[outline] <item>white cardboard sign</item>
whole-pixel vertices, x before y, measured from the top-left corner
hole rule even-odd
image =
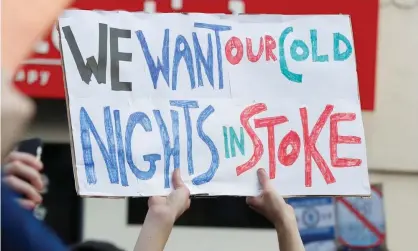
[[[256,169],[265,168],[278,191],[285,196],[316,195],[370,195],[365,143],[359,98],[354,46],[350,18],[343,15],[315,16],[285,16],[277,15],[241,16],[198,14],[159,14],[81,11],[67,11],[59,21],[60,38],[65,76],[77,189],[81,196],[147,196],[168,194],[171,189],[171,174],[175,168],[180,168],[182,176],[192,194],[255,196],[259,192]]]

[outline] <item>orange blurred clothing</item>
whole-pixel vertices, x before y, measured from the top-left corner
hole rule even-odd
[[[18,91],[10,82],[10,78],[16,71],[25,58],[30,54],[35,43],[45,32],[49,30],[64,8],[68,6],[73,0],[33,0],[29,1],[23,0],[2,0],[1,13],[2,35],[1,33],[2,54],[1,109],[1,136],[2,150],[1,154],[2,160],[17,140],[24,134],[25,128],[30,119],[34,115],[35,108],[32,101]]]
[[[74,0],[33,0],[29,1],[25,0],[2,0],[1,12],[2,24],[2,33],[1,37],[2,41],[2,69],[10,74],[14,74],[19,66],[27,56],[28,57],[32,50],[36,41],[42,37],[46,31],[49,31],[54,22],[62,12],[62,10],[71,4]]]

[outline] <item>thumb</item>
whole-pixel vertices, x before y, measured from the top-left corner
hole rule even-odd
[[[259,180],[261,187],[263,191],[268,190],[270,187],[270,183],[269,178],[266,172],[263,168],[259,168],[257,171],[258,180]]]
[[[185,186],[170,192],[172,193],[168,196],[169,206],[175,211],[176,217],[178,217],[185,211],[190,207],[190,193],[187,187]]]
[[[186,185],[184,183],[181,177],[179,168],[176,168],[173,174],[172,181],[174,189],[170,194],[168,198],[172,207],[180,214],[190,206],[190,192]]]
[[[173,173],[172,180],[173,186],[175,190],[176,190],[182,187],[185,187],[185,185],[181,177],[180,170],[179,168],[176,168]]]
[[[246,199],[246,203],[250,206],[256,208],[261,207],[263,203],[263,199],[262,196],[259,196],[255,197],[247,197]]]

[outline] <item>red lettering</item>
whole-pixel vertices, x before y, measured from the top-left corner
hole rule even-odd
[[[233,65],[234,65],[238,64],[241,60],[243,56],[243,45],[241,41],[238,37],[232,36],[228,41],[225,46],[225,54],[228,61]],[[236,49],[236,54],[234,55],[232,55],[232,50],[235,49]]]
[[[290,166],[294,164],[298,157],[300,152],[300,148],[301,144],[299,135],[294,131],[290,131],[283,139],[280,144],[279,146],[278,153],[278,158],[279,162],[285,166]],[[287,153],[287,149],[290,145],[292,149],[290,153]]]
[[[361,138],[356,136],[342,136],[338,135],[338,122],[343,121],[352,121],[356,119],[356,113],[337,113],[330,116],[330,148],[331,162],[333,167],[339,167],[341,168],[345,167],[360,166],[362,162],[362,159],[343,158],[339,158],[337,154],[337,144],[361,144]]]
[[[276,174],[276,165],[275,160],[276,162],[275,153],[275,136],[274,129],[275,125],[281,124],[289,121],[288,120],[285,116],[279,116],[277,117],[266,118],[260,119],[256,119],[255,122],[255,126],[256,128],[267,127],[268,144],[269,154],[269,173],[270,179],[274,179]]]
[[[248,134],[252,141],[254,150],[253,154],[249,160],[245,163],[237,167],[236,170],[237,176],[238,176],[255,166],[261,158],[264,151],[264,148],[262,142],[255,132],[251,127],[250,122],[249,124],[249,119],[257,114],[267,110],[267,106],[263,103],[259,103],[250,106],[243,110],[240,116],[240,121],[245,130]]]
[[[266,57],[266,61],[270,61],[271,58],[273,61],[277,61],[277,58],[273,51],[276,47],[276,42],[272,36],[268,35],[266,35],[265,38]]]
[[[260,42],[258,51],[257,55],[254,55],[252,49],[252,39],[250,38],[246,38],[247,53],[247,57],[250,62],[257,62],[261,57],[263,53],[264,49],[264,42],[263,37],[260,37]]]
[[[334,107],[333,105],[327,105],[324,111],[320,116],[313,129],[310,135],[309,132],[307,112],[307,108],[300,108],[300,113],[302,122],[305,153],[305,187],[312,187],[312,164],[311,160],[313,158],[326,182],[328,184],[334,183],[335,179],[326,162],[319,152],[316,146],[316,142],[328,118],[332,112]]]

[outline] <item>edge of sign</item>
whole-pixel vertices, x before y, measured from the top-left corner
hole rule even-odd
[[[286,195],[281,197],[285,198],[283,199],[294,198],[328,198],[349,197],[355,197],[360,198],[371,199],[371,195]],[[78,181],[76,181],[77,189],[77,193],[80,197],[85,198],[100,198],[117,199],[136,198],[140,198],[153,197],[151,196],[130,196],[112,195],[108,194],[100,195],[92,195],[80,194],[78,190]],[[248,197],[244,195],[211,195],[206,193],[204,194],[191,194],[190,196],[193,198],[206,198],[227,197]]]
[[[351,32],[353,47],[354,53],[355,67],[356,73],[357,91],[358,100],[360,104],[360,108],[361,106],[360,89],[359,79],[358,68],[357,59],[357,55],[355,47],[354,35],[353,28],[352,19],[351,15],[345,15],[348,16],[349,23]],[[362,117],[362,113],[360,113],[361,119],[363,122],[363,130],[364,128],[364,121]],[[364,136],[364,140],[365,142],[365,138]]]
[[[60,21],[59,18],[56,27],[58,31],[59,39],[59,48],[61,55],[61,62],[63,74],[63,78],[65,95],[68,124],[69,126],[70,144],[71,154],[73,170],[74,179],[76,190],[77,195],[83,198],[102,198],[117,199],[132,198],[136,198],[151,197],[149,196],[143,196],[139,195],[135,196],[126,196],[106,194],[99,195],[81,194],[80,192],[79,183],[77,175],[77,170],[75,154],[74,137],[71,127],[71,118],[69,106],[69,98],[66,77],[66,71],[64,61],[65,56],[62,49],[62,42],[61,38],[62,36],[60,26]],[[372,191],[367,195],[352,194],[342,195],[335,194],[333,195],[282,195],[283,198],[302,198],[307,197],[311,198],[320,197],[329,197],[333,198],[344,197],[355,197],[366,198],[370,199]],[[222,197],[247,197],[243,195],[213,195],[206,193],[204,194],[192,194],[191,196],[195,198]],[[358,99],[361,103],[360,98],[359,83],[358,78],[357,63],[356,65],[356,71],[357,85]],[[348,16],[350,27],[351,25],[351,33],[352,37],[354,37],[351,19],[351,15],[339,14],[344,16]],[[153,15],[158,14],[168,14],[166,13],[150,13],[142,12],[144,13]],[[254,14],[238,14],[241,15],[260,15],[258,14]],[[95,12],[94,10],[84,10],[82,11]],[[175,13],[178,14],[182,14],[187,15],[191,13]],[[277,15],[275,14],[263,14],[266,15]],[[114,11],[105,11],[108,12],[116,12]],[[232,15],[230,14],[222,14],[225,15]],[[327,14],[330,15],[336,15],[334,14]],[[219,13],[214,15],[220,15]]]
[[[60,26],[60,21],[59,18],[56,27],[58,31],[59,39],[59,48],[61,56],[60,58],[62,67],[63,75],[64,88],[66,105],[67,115],[67,119],[69,127],[70,145],[72,162],[74,179],[76,191],[76,192],[80,197],[78,179],[77,175],[76,160],[75,156],[74,143],[72,130],[72,126],[69,105],[69,98],[67,84],[66,77],[66,73],[64,61],[64,54],[62,48],[61,35],[62,37]]]

